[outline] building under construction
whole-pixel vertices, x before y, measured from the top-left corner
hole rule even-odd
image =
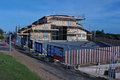
[[[46,54],[46,55],[55,59],[57,59],[61,61],[64,61],[65,54],[65,50],[72,49],[92,48],[96,47],[96,43],[87,40],[92,37],[92,36],[90,32],[84,29],[83,30],[82,24],[79,24],[78,21],[85,20],[85,18],[80,18],[72,16],[62,15],[48,15],[50,16],[45,16],[38,20],[32,23],[31,25],[24,27],[18,31],[18,35],[16,41],[17,45],[19,43],[20,46],[25,47],[25,46],[29,49],[34,49],[32,50],[39,54]],[[98,45],[97,47],[99,47]]]
[[[85,41],[89,38],[90,38],[91,35],[90,32],[82,28],[82,24],[77,23],[78,21],[85,20],[85,18],[80,18],[72,16],[64,15],[48,15],[50,16],[45,16],[38,20],[32,23],[32,25],[28,26],[25,27],[19,30],[19,35],[22,35],[24,39],[25,37],[27,41],[27,35],[29,39],[29,40],[33,40],[33,39],[37,41],[42,41],[40,40],[49,41],[54,41],[58,40],[67,41]]]

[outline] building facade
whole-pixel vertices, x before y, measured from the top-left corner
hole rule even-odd
[[[40,41],[38,40],[42,41],[40,40],[49,41],[57,41],[55,40],[59,41],[57,40],[70,41],[86,41],[89,35],[90,35],[92,34],[88,31],[82,28],[82,24],[77,23],[78,21],[85,20],[85,18],[80,18],[72,16],[64,15],[48,15],[50,16],[45,16],[38,20],[32,23],[32,25],[28,26],[25,27],[20,30],[19,31],[19,35],[21,35],[26,38],[29,38],[31,40],[35,40]]]

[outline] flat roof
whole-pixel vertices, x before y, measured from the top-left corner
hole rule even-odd
[[[69,41],[67,42],[50,42],[51,46],[53,44],[61,45],[60,46],[65,48],[68,49],[75,49],[88,48],[98,48],[94,46],[96,45],[97,47],[97,44],[93,42],[89,41]],[[99,47],[99,46],[98,45],[98,47]]]
[[[43,43],[44,45],[44,43],[48,45],[51,45],[63,48],[66,50],[71,49],[71,50],[76,49],[87,49],[92,48],[90,49],[95,48],[100,48],[100,46],[95,43],[91,41],[55,41],[57,42],[53,41],[55,42],[41,41],[35,41],[39,43]]]

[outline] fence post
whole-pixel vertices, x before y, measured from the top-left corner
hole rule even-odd
[[[79,51],[79,64],[81,64],[81,48]]]
[[[86,49],[84,49],[84,64],[86,64]]]
[[[87,60],[86,58],[86,64],[88,64],[88,58],[89,60],[88,55],[88,49],[86,49],[86,56]]]
[[[78,58],[79,60],[78,52],[78,48],[77,51],[77,66],[78,64]]]
[[[81,61],[83,65],[84,62],[83,59],[84,61],[83,56],[83,48],[81,51]]]
[[[109,62],[110,62],[110,58],[112,54],[110,53],[114,53],[113,54],[117,52],[119,53],[118,56],[120,56],[120,46],[116,46],[118,47],[107,47],[103,48],[89,49],[84,49],[70,50],[66,50],[65,53],[65,64],[69,65],[67,64],[69,64],[74,67],[78,64],[89,64],[87,63],[97,64],[95,63],[101,64],[101,62],[106,62],[104,63]]]
[[[71,57],[70,59],[71,55],[70,50],[68,52],[69,57],[68,55],[68,64],[71,64],[71,60],[70,62]]]
[[[65,63],[67,66],[67,49],[65,52]]]
[[[73,55],[74,53],[74,67],[75,69],[76,61],[76,51],[75,49]]]

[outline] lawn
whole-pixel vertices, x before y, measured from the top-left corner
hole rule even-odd
[[[34,73],[31,71],[25,66],[19,62],[14,58],[11,56],[1,53],[0,54],[0,80],[44,80],[42,79],[35,73]]]

